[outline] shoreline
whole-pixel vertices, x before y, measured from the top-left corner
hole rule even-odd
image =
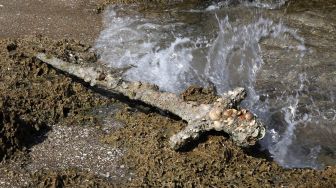
[[[309,186],[313,187],[320,186],[336,186],[336,166],[328,167],[324,170],[302,169],[285,169],[251,151],[244,150],[236,146],[224,134],[211,134],[204,137],[205,142],[198,143],[196,148],[181,153],[170,150],[168,144],[169,136],[184,127],[186,123],[161,115],[155,110],[124,103],[96,93],[87,85],[38,61],[34,56],[38,52],[50,53],[71,62],[70,54],[86,62],[95,63],[98,57],[90,51],[90,47],[99,33],[102,26],[102,14],[96,14],[95,3],[86,6],[84,1],[72,0],[73,5],[58,13],[59,8],[50,7],[40,14],[40,18],[49,15],[50,11],[56,11],[54,19],[63,21],[55,22],[56,26],[39,30],[32,29],[48,23],[48,19],[37,19],[37,23],[30,24],[38,8],[31,10],[31,15],[26,19],[16,18],[5,23],[10,27],[0,31],[0,94],[0,121],[1,125],[0,134],[6,139],[1,141],[0,151],[12,156],[2,162],[0,166],[0,186],[16,187],[27,186],[79,186],[90,187],[135,186],[166,186],[170,187],[187,186],[231,186],[235,187],[246,186],[254,187],[259,186]],[[97,131],[95,146],[101,144],[105,147],[117,148],[126,151],[120,159],[113,159],[117,166],[125,168],[125,176],[120,183],[108,177],[79,168],[60,168],[55,164],[50,163],[50,169],[42,168],[31,171],[26,168],[32,162],[31,151],[41,154],[38,158],[43,160],[43,148],[48,148],[53,146],[48,144],[48,134],[55,134],[51,130],[55,124],[67,127],[74,126],[74,130],[84,127],[89,127]],[[196,93],[190,92],[185,98],[192,100],[211,98],[212,92],[205,89],[196,89]],[[109,107],[117,105],[120,110],[110,113]],[[80,19],[77,27],[71,27],[72,20]],[[63,13],[70,15],[71,19],[62,19]],[[58,153],[50,153],[50,159]],[[0,3],[4,5],[0,10],[9,6],[4,3]],[[24,23],[20,31],[18,24]],[[68,158],[74,154],[70,151]],[[115,122],[111,125],[105,122]],[[75,10],[73,15],[68,13]],[[94,22],[94,26],[87,25]],[[41,160],[41,167],[45,163]],[[22,9],[27,5],[22,4]],[[10,25],[10,21],[16,22]],[[72,132],[70,136],[77,133]],[[86,14],[91,15],[85,18]],[[98,19],[100,23],[96,25]]]

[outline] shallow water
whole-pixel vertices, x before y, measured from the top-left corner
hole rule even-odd
[[[266,122],[268,131],[266,136],[260,143],[263,149],[268,150],[275,161],[286,168],[301,167],[321,168],[325,165],[336,164],[336,128],[335,124],[336,116],[335,100],[336,86],[336,50],[333,46],[335,39],[335,20],[325,20],[336,15],[332,12],[323,13],[310,10],[297,13],[285,13],[284,8],[278,8],[285,5],[285,1],[258,0],[253,3],[248,2],[226,1],[210,4],[194,6],[185,6],[144,11],[134,6],[113,6],[105,12],[105,28],[97,39],[95,48],[100,54],[102,61],[113,67],[120,67],[133,66],[124,75],[125,79],[146,81],[159,85],[162,90],[180,93],[189,85],[196,84],[203,86],[214,84],[219,94],[238,86],[243,86],[248,90],[249,94],[243,105],[250,109]]]

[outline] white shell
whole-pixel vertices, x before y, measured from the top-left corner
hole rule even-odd
[[[230,115],[234,118],[237,116],[238,112],[236,109],[232,109],[232,115]]]
[[[255,131],[253,132],[251,136],[255,138],[256,137],[259,135],[259,129],[255,129]]]
[[[222,130],[222,123],[219,121],[214,121],[214,129],[218,131]]]
[[[221,118],[222,110],[218,109],[219,108],[216,108],[212,109],[209,113],[209,118],[214,121],[216,121],[220,119]]]
[[[248,112],[244,115],[246,120],[248,121],[252,120],[254,116],[253,115],[252,113]]]
[[[236,115],[237,115],[238,111],[236,109],[232,109],[232,113]]]
[[[249,125],[251,126],[255,125],[256,121],[254,120],[252,120]]]
[[[235,130],[236,132],[240,132],[244,130],[241,126],[238,126]]]
[[[223,114],[226,118],[227,117],[231,116],[232,112],[231,113],[231,109],[227,109],[229,110],[225,110]]]
[[[228,123],[227,123],[229,126],[233,124],[234,120],[235,119],[231,117],[227,119]]]
[[[237,112],[237,116],[239,116],[243,113],[240,111],[239,111]]]
[[[89,76],[85,76],[84,79],[85,82],[90,82],[91,78]]]

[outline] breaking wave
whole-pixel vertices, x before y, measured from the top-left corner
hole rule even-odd
[[[327,114],[334,109],[320,109],[319,105],[314,105],[315,99],[306,95],[311,88],[310,75],[304,71],[305,64],[301,61],[309,50],[305,46],[304,39],[297,34],[295,30],[287,27],[280,22],[276,22],[259,16],[246,24],[237,19],[230,19],[230,15],[221,16],[221,8],[212,5],[199,11],[182,11],[173,16],[161,15],[152,17],[144,15],[127,7],[127,13],[123,14],[126,10],[124,7],[111,7],[105,14],[105,27],[96,42],[95,49],[99,52],[102,61],[113,67],[131,67],[124,75],[125,79],[144,81],[156,84],[163,90],[177,93],[182,91],[192,84],[197,84],[205,87],[210,84],[215,85],[219,94],[238,86],[246,87],[249,94],[243,105],[249,108],[266,122],[268,131],[266,137],[260,142],[263,148],[268,150],[274,159],[281,165],[288,168],[297,167],[309,167],[318,168],[322,166],[317,160],[323,148],[322,142],[305,142],[303,138],[308,135],[305,127],[316,124],[322,120],[315,113]],[[267,41],[293,55],[295,64],[284,65],[274,64],[265,64],[262,53],[273,53],[272,50],[263,52],[260,42]],[[272,9],[283,5],[286,1],[255,1],[247,5]],[[199,18],[199,22],[191,24],[179,18],[184,16],[188,19]],[[275,91],[270,92],[269,88],[258,86],[274,82]],[[328,122],[335,120],[335,112],[331,112],[334,116],[324,116]],[[279,66],[292,66],[281,69],[275,69]],[[302,103],[305,103],[305,110],[302,110]],[[311,104],[307,104],[307,97],[310,99]]]

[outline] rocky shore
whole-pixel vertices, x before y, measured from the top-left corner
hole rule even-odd
[[[100,12],[110,1],[90,1],[74,0],[56,3],[50,0],[43,3],[46,9],[40,10],[37,5],[40,1],[20,5],[22,9],[16,7],[21,2],[1,3],[0,22],[2,26],[0,32],[0,187],[176,187],[336,187],[336,166],[328,166],[324,170],[302,169],[284,169],[271,160],[267,153],[261,153],[257,147],[246,149],[238,147],[224,134],[214,132],[203,137],[201,141],[182,152],[175,152],[169,148],[169,137],[186,126],[185,122],[143,105],[135,104],[120,96],[111,96],[73,77],[49,67],[35,57],[36,53],[43,52],[74,63],[96,63],[98,57],[90,49],[102,26]],[[212,90],[193,87],[183,93],[183,98],[187,100],[209,102],[215,99]],[[301,12],[313,7],[327,11],[336,4],[326,0],[326,6],[288,4],[287,11],[299,10],[294,6],[302,7]]]

